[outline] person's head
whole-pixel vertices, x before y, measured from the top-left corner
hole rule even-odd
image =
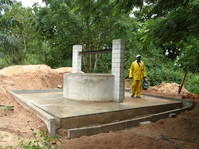
[[[137,61],[141,61],[141,55],[138,54],[136,57]]]

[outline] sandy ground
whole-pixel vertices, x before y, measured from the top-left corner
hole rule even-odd
[[[63,136],[61,136],[63,142],[62,147],[66,149],[199,149],[199,95],[192,94],[183,89],[181,97],[176,94],[179,85],[174,83],[162,83],[161,85],[153,87],[144,92],[147,93],[161,95],[179,98],[193,98],[195,102],[195,107],[191,111],[187,111],[174,118],[169,118],[157,121],[158,122],[115,132],[103,133],[92,136],[86,136],[74,139],[67,139]],[[63,79],[63,73],[67,73],[71,71],[71,68],[52,69],[45,65],[29,65],[25,66],[13,66],[0,70],[0,149],[8,145],[12,145],[17,144],[20,138],[28,138],[32,133],[32,129],[36,132],[40,130],[46,130],[44,123],[33,114],[23,108],[8,94],[8,90],[21,89],[37,89],[56,88],[62,85]],[[11,106],[11,108],[1,109],[1,106]]]
[[[118,149],[199,149],[199,120],[198,116],[199,112],[199,104],[196,104],[195,108],[192,110],[179,115],[175,118],[171,118],[160,120],[155,123],[148,124],[138,127],[136,127],[125,130],[114,132],[107,133],[103,133],[93,136],[88,137],[86,136],[79,138],[68,140],[66,140],[65,144],[65,148],[74,149],[113,149],[111,148]]]

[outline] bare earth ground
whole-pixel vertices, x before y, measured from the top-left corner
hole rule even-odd
[[[187,111],[174,118],[169,118],[162,120],[160,120],[155,123],[148,124],[116,132],[103,133],[92,136],[86,136],[70,140],[62,136],[63,148],[68,149],[199,149],[199,95],[192,94],[183,89],[181,97],[177,95],[178,84],[173,83],[163,83],[159,86],[155,86],[144,92],[147,93],[161,95],[179,98],[192,98],[195,102],[195,106],[191,111]],[[26,66],[16,66],[10,67],[0,70],[0,149],[8,145],[13,145],[18,143],[18,138],[28,138],[32,133],[32,128],[35,131],[46,129],[44,123],[33,114],[23,108],[8,94],[7,90],[22,89],[37,89],[56,88],[62,84],[63,78],[63,73],[71,72],[71,68],[52,69],[45,65],[30,65]],[[14,106],[10,109],[1,109],[2,105]]]

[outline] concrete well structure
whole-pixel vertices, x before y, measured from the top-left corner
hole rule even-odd
[[[81,73],[81,56],[80,52],[82,52],[82,46],[80,45],[74,45],[73,48],[73,60],[72,64],[73,64],[72,74],[64,74],[64,83],[63,96],[68,99],[83,101],[106,101],[123,102],[124,98],[124,79],[123,74],[124,52],[124,41],[120,39],[116,39],[118,40],[113,40],[112,45],[112,69],[111,74],[101,74]]]
[[[65,74],[64,77],[64,85],[65,83],[63,94],[64,92],[64,97],[68,99],[86,101],[101,101],[99,102],[108,101],[113,101],[114,99],[114,89],[113,91],[114,76],[110,74],[105,74],[85,73],[72,73],[70,74]]]

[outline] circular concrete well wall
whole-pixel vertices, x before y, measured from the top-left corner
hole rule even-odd
[[[113,101],[114,97],[114,76],[110,74],[106,74],[86,73],[72,73],[70,74],[64,74],[64,80],[63,95],[64,97],[72,100],[87,101]]]

